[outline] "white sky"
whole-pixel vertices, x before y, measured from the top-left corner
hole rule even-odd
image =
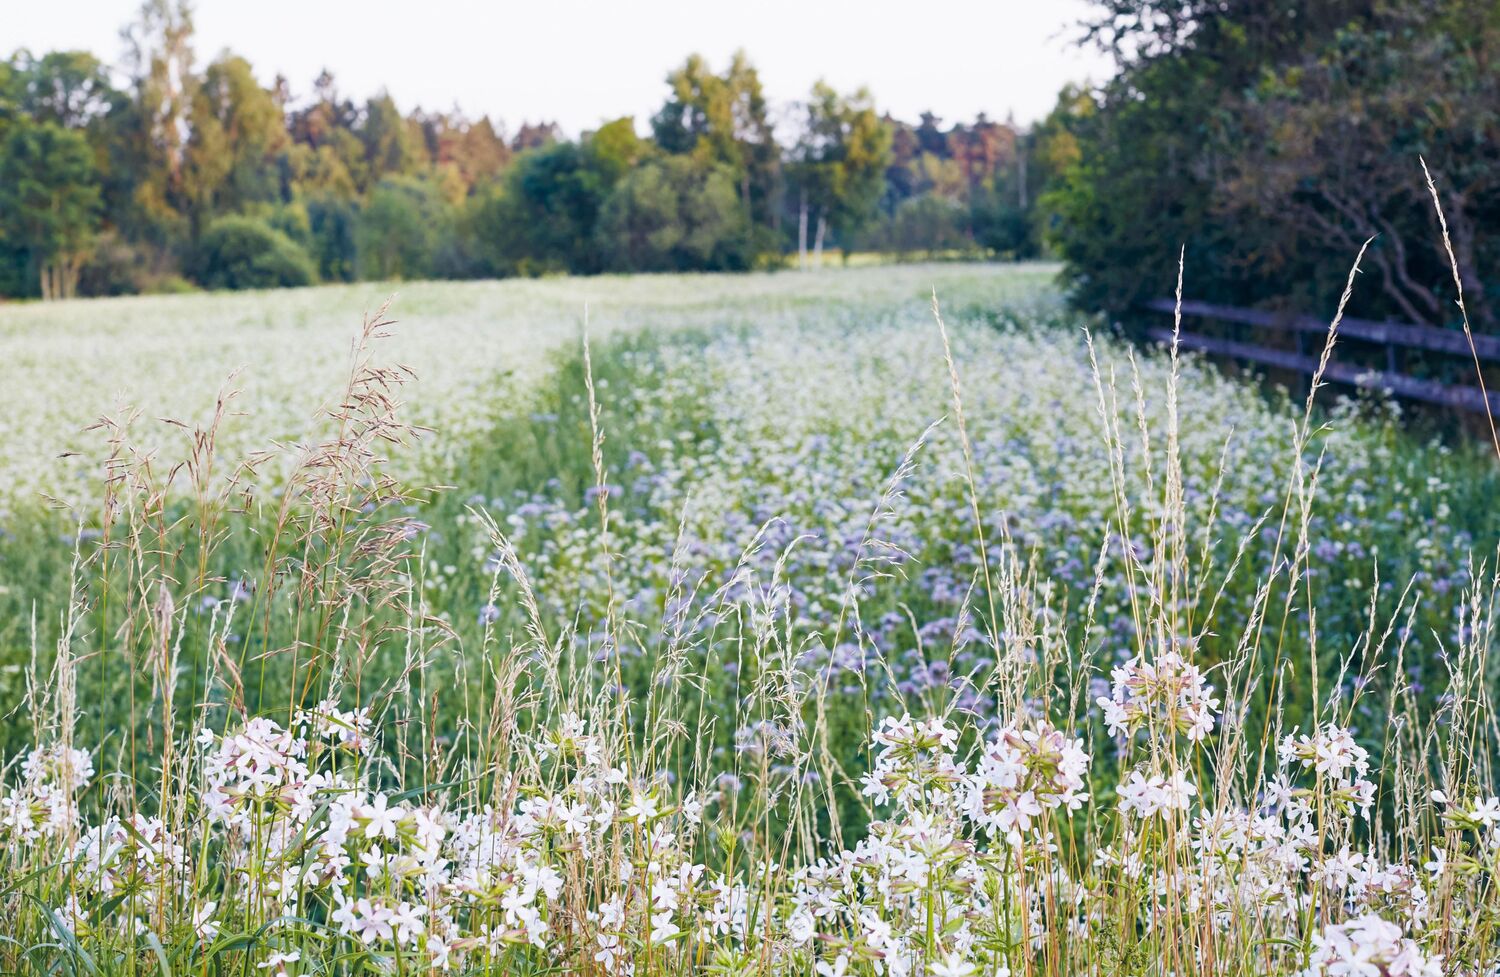
[[[1024,124],[1045,115],[1064,82],[1108,77],[1106,59],[1069,43],[1085,0],[648,0],[199,0],[195,10],[196,52],[201,65],[226,47],[248,58],[265,84],[278,72],[290,79],[294,96],[304,98],[321,68],[331,68],[342,92],[359,99],[387,87],[403,110],[461,108],[470,115],[490,114],[513,132],[522,121],[556,120],[572,135],[617,116],[634,114],[641,130],[665,97],[664,75],[693,51],[703,53],[718,70],[737,47],[746,49],[774,103],[801,98],[820,76],[843,91],[867,84],[881,109],[911,120],[928,107],[951,123],[983,111],[1001,121],[1011,112]],[[0,0],[0,56],[22,46],[37,52],[58,48],[87,48],[112,65],[120,58],[119,28],[134,17],[139,0]]]

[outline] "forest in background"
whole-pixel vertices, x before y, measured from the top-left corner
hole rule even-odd
[[[913,124],[881,114],[868,91],[838,92],[822,83],[783,113],[769,105],[754,65],[743,53],[721,67],[692,55],[667,76],[663,106],[644,126],[626,116],[570,139],[551,122],[525,123],[512,132],[488,117],[404,108],[386,91],[361,99],[343,92],[327,70],[301,93],[284,77],[262,86],[250,62],[228,50],[202,65],[195,50],[190,5],[184,0],[150,0],[122,34],[126,54],[115,68],[90,51],[18,52],[0,66],[0,294],[52,298],[205,288],[273,287],[358,279],[467,278],[555,272],[737,270],[799,261],[818,264],[833,246],[927,255],[943,251],[1029,256],[1040,252],[1040,237],[1027,221],[1028,145],[1015,126],[986,119],[948,125],[929,113]]]
[[[1075,37],[1112,53],[1116,73],[1099,84],[1066,86],[1049,115],[1027,127],[991,120],[893,119],[868,91],[841,92],[821,83],[792,106],[772,106],[748,54],[717,66],[694,54],[667,74],[662,107],[649,119],[620,118],[573,137],[542,121],[509,129],[491,118],[403,107],[390,92],[359,98],[342,91],[328,70],[303,91],[281,77],[263,86],[249,61],[226,50],[205,63],[197,55],[187,0],[149,0],[122,34],[124,54],[112,68],[88,51],[18,52],[0,66],[0,295],[59,297],[376,279],[461,278],[558,273],[729,270],[821,264],[824,251],[1060,259],[1073,301],[1131,326],[1143,301],[1168,293],[1185,247],[1190,297],[1238,305],[1319,311],[1338,293],[1361,243],[1371,241],[1351,315],[1456,326],[1456,290],[1421,164],[1425,158],[1442,196],[1470,315],[1479,330],[1494,331],[1500,219],[1499,3],[1492,0],[1095,0]]]

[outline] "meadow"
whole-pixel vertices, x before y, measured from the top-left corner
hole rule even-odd
[[[981,977],[1089,974],[1494,974],[1500,971],[1500,813],[1492,626],[1500,533],[1495,460],[1468,443],[1425,437],[1380,401],[1295,400],[1162,350],[1138,351],[1065,305],[1047,265],[928,264],[742,276],[653,276],[404,285],[384,319],[378,285],[0,308],[0,676],[0,913],[0,971],[30,974],[700,973]]]

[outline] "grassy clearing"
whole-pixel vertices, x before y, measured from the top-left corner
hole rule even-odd
[[[388,341],[368,336],[339,407],[297,434],[309,443],[233,480],[233,444],[282,431],[249,417],[232,438],[206,427],[186,468],[116,445],[105,505],[58,513],[16,503],[3,558],[5,755],[18,758],[0,816],[12,933],[0,952],[9,969],[125,972],[492,972],[930,974],[1489,973],[1496,963],[1494,724],[1492,461],[1411,439],[1378,413],[1342,408],[1315,420],[1201,367],[1086,337],[1036,271],[934,265],[793,276],[434,287]],[[555,303],[539,349],[487,335],[440,376],[467,376],[462,409],[384,364],[451,352],[473,333],[476,295]],[[568,343],[567,288],[592,289],[590,350]],[[462,424],[413,446],[400,398],[424,421],[462,410]],[[477,351],[515,348],[535,358],[505,379]],[[923,294],[934,279],[950,308],[946,347]],[[432,317],[449,337],[432,350],[410,342]],[[454,484],[438,494],[410,487],[413,474]],[[194,366],[151,361],[159,379]]]

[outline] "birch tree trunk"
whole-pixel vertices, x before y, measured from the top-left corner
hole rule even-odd
[[[76,253],[72,253],[65,256],[63,260],[63,279],[61,285],[61,298],[70,299],[76,297],[78,281],[80,276],[83,259],[83,255]]]
[[[814,269],[822,269],[823,248],[827,224],[825,215],[820,213],[817,221],[814,248]]]
[[[805,190],[800,198],[798,238],[798,254],[799,260],[798,264],[799,270],[805,271],[807,267],[807,242],[808,220],[808,208]]]

